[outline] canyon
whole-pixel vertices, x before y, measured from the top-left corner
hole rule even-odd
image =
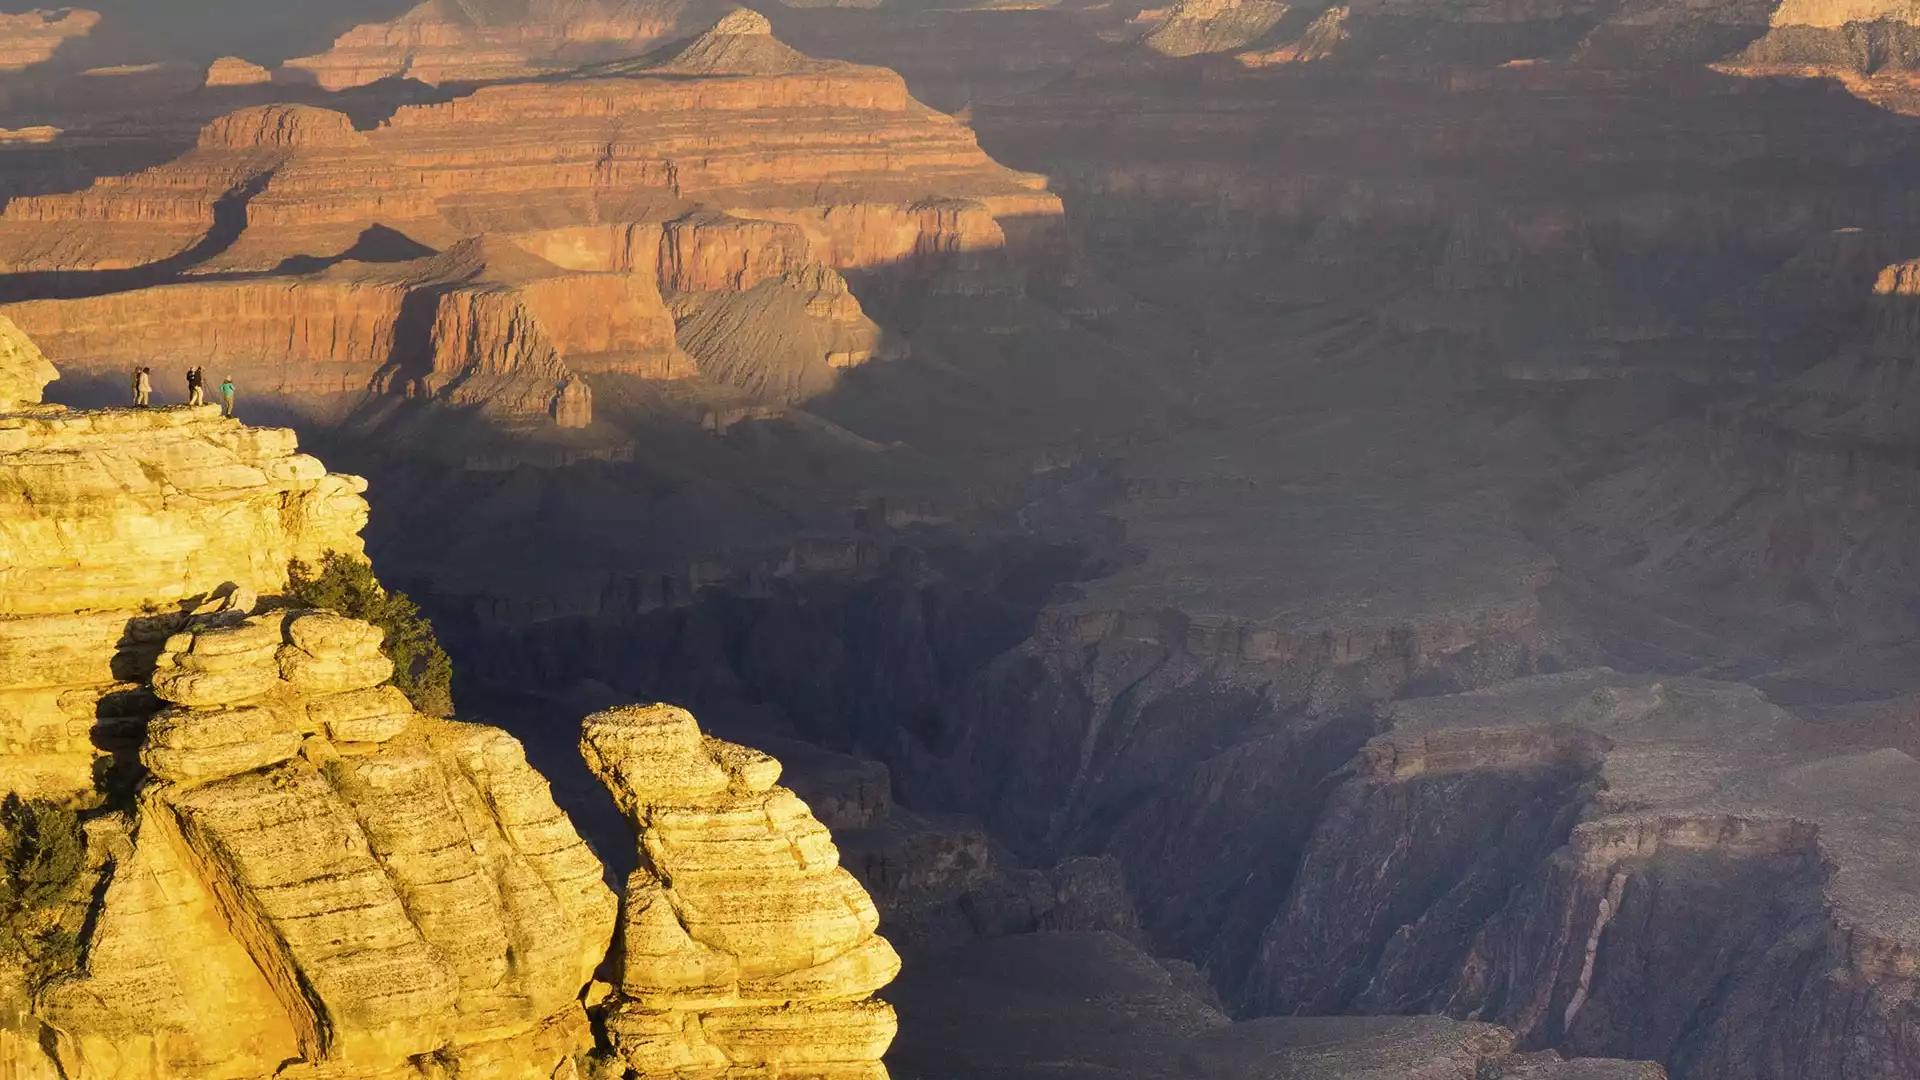
[[[1920,1068],[1911,1039],[1915,611],[1911,377],[1920,221],[1910,188],[1903,11],[1869,5],[1268,4],[703,7],[590,2],[446,5],[373,13],[321,52],[204,57],[136,123],[76,97],[51,141],[18,146],[0,224],[0,312],[24,332],[0,394],[22,470],[0,603],[16,627],[0,779],[34,797],[135,790],[91,828],[101,962],[17,1006],[16,1062],[48,1025],[67,1076],[126,1050],[125,1012],[76,1013],[126,966],[185,961],[111,951],[179,918],[259,989],[261,1039],[242,1047],[184,991],[151,1058],[188,1073],[225,1054],[246,1077],[276,1061],[510,1072],[800,1072],[936,1078],[993,1072],[1346,1077],[1903,1078]],[[401,901],[385,928],[408,967],[406,1001],[365,1002],[336,962],[246,891],[286,854],[241,825],[278,814],[371,854],[360,887]],[[248,602],[285,588],[285,562],[360,550],[425,608],[457,664],[462,725],[395,702],[361,630]],[[486,950],[539,948],[525,972],[446,930],[403,869],[431,790],[464,822],[494,900],[447,899]],[[348,479],[297,453],[291,435],[188,409],[116,409],[141,363],[170,405],[188,366],[237,377],[243,418],[288,426]],[[60,524],[99,500],[121,500],[85,528],[106,555],[76,570]],[[182,913],[141,898],[198,879]]]

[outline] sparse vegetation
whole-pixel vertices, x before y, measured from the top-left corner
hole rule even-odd
[[[84,841],[76,813],[53,804],[26,801],[11,793],[0,804],[0,951],[23,964],[30,986],[36,987],[51,976],[77,968],[81,958],[81,938],[61,922],[62,907],[72,897],[86,865]]]
[[[298,559],[290,561],[287,600],[297,606],[329,610],[379,626],[385,633],[384,652],[395,665],[394,683],[421,713],[442,718],[453,712],[451,685],[453,670],[450,658],[437,641],[431,623],[404,593],[388,591],[380,585],[369,562],[330,550],[316,568]]]

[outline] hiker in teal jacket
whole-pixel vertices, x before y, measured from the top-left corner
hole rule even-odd
[[[231,418],[234,414],[235,384],[230,376],[224,380],[219,389],[224,404],[223,415]]]

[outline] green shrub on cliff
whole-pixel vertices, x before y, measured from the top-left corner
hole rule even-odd
[[[0,804],[0,954],[23,967],[32,986],[55,974],[78,968],[82,945],[77,934],[61,924],[62,909],[72,895],[85,867],[85,845],[76,814],[51,803],[28,802],[11,793]]]
[[[451,686],[453,670],[450,658],[437,641],[431,624],[404,593],[386,591],[377,580],[369,562],[330,550],[317,569],[297,559],[290,562],[287,600],[295,606],[330,610],[380,627],[386,633],[382,652],[395,663],[393,682],[420,712],[442,718],[453,713]]]

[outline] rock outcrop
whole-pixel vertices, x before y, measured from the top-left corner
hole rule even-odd
[[[1724,73],[1753,77],[1783,76],[1832,78],[1858,97],[1908,115],[1920,113],[1920,24],[1920,16],[1909,5],[1861,0],[1785,0],[1771,11],[1764,34],[1713,66]]]
[[[293,1062],[368,1075],[409,1075],[423,1056],[490,1076],[546,1077],[590,1041],[580,993],[600,963],[614,928],[615,903],[599,867],[513,739],[495,729],[423,718],[393,686],[377,628],[328,613],[278,610],[255,618],[212,616],[167,639],[150,684],[165,706],[149,724],[140,760],[151,775],[130,815],[104,838],[110,853],[82,968],[40,990],[34,1010],[65,1076],[155,1077],[264,1076]]]
[[[241,58],[229,56],[217,59],[209,67],[205,81],[206,87],[230,87],[258,85],[272,82],[273,75],[269,69]]]
[[[1253,48],[1237,54],[1236,58],[1245,66],[1256,68],[1282,64],[1320,62],[1331,59],[1348,39],[1347,21],[1351,13],[1350,6],[1338,5],[1320,12],[1295,38],[1272,46]]]
[[[329,549],[358,554],[367,511],[364,480],[329,473],[317,460],[297,453],[292,431],[249,428],[221,417],[219,407],[74,413],[35,404],[51,370],[33,343],[9,323],[0,323],[0,399],[0,462],[0,740],[0,787],[37,796],[66,797],[93,787],[97,762],[138,736],[138,720],[152,707],[141,685],[165,639],[194,607],[217,593],[273,594],[285,586],[288,559],[315,560]]]
[[[390,78],[405,78],[433,85],[506,79],[566,69],[581,62],[637,53],[677,32],[692,5],[686,0],[463,0],[428,0],[391,21],[359,25],[340,37],[327,52],[288,61],[289,71],[307,75],[325,89],[340,90]]]
[[[51,366],[10,322],[0,326],[0,787],[9,795],[87,805],[86,870],[74,889],[76,956],[28,985],[14,951],[0,958],[0,1057],[13,1074],[209,1080],[301,1070],[369,1076],[418,1075],[422,1062],[487,1076],[544,1079],[591,1045],[582,996],[614,933],[616,903],[594,858],[511,737],[495,729],[423,717],[393,685],[380,629],[330,612],[257,609],[260,597],[285,590],[289,560],[360,551],[365,485],[295,453],[292,432],[244,427],[213,406],[76,412],[37,403]]]
[[[376,129],[359,131],[345,114],[298,104],[245,108],[206,125],[191,153],[137,174],[101,179],[85,191],[15,198],[0,215],[0,295],[20,300],[5,310],[67,359],[71,374],[103,375],[132,360],[232,368],[265,393],[416,392],[514,417],[559,416],[558,387],[603,371],[660,379],[702,374],[713,382],[784,401],[817,395],[844,369],[889,354],[838,271],[882,267],[903,277],[931,276],[1007,246],[1006,222],[1057,221],[1061,208],[1040,179],[996,165],[962,124],[918,104],[893,72],[804,56],[774,39],[764,18],[743,9],[676,47],[547,79],[485,87],[442,104],[406,107]],[[512,340],[516,371],[540,371],[544,392],[499,387],[501,334]],[[587,397],[577,390],[564,411],[575,424]],[[140,333],[164,321],[168,334]]]
[[[1920,763],[1898,750],[1829,748],[1797,736],[1796,719],[1744,685],[1588,671],[1527,679],[1464,695],[1396,703],[1382,715],[1388,730],[1363,750],[1356,774],[1333,799],[1304,858],[1290,903],[1267,931],[1242,1002],[1256,1012],[1439,1010],[1509,1024],[1527,1045],[1662,1060],[1679,1078],[1908,1076],[1917,1066],[1909,1039],[1917,920],[1904,859]]]
[[[37,9],[15,14],[0,13],[0,71],[17,71],[49,61],[65,42],[89,35],[101,22],[101,14],[87,9],[69,8],[54,10]]]
[[[875,932],[880,918],[866,892],[843,867],[828,831],[790,790],[777,786],[781,764],[765,754],[702,735],[691,714],[670,705],[622,707],[594,714],[583,725],[580,749],[632,824],[641,847],[640,865],[628,880],[619,934],[619,982],[604,1015],[605,1030],[620,1061],[642,1076],[711,1073],[730,1077],[792,1072],[810,1076],[885,1080],[881,1057],[896,1034],[893,1008],[870,997],[899,972],[899,958]]]
[[[1142,43],[1153,51],[1169,56],[1180,57],[1237,50],[1250,45],[1274,27],[1289,10],[1289,5],[1277,0],[1179,0],[1164,16],[1163,20],[1143,36]]]

